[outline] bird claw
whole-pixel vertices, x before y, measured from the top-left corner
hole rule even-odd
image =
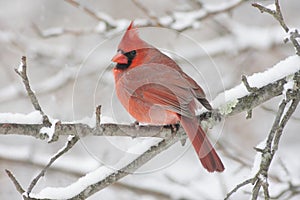
[[[180,126],[180,124],[171,124],[163,126],[172,130],[171,131],[172,134],[177,132],[179,130]]]
[[[138,121],[134,121],[134,122],[129,125],[131,126],[135,126],[133,127],[139,126],[139,122]]]

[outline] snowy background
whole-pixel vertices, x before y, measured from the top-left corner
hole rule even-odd
[[[63,28],[75,30],[89,30],[95,27],[101,30],[101,24],[79,9],[63,1],[29,0],[14,0],[8,1],[0,0],[0,113],[20,113],[27,114],[34,111],[19,78],[13,70],[19,66],[21,56],[26,55],[28,64],[28,76],[44,110],[51,118],[66,121],[80,120],[86,117],[92,117],[96,105],[102,104],[102,120],[108,122],[129,123],[133,121],[126,113],[115,98],[110,59],[115,54],[122,32],[106,37],[98,33],[66,34],[57,37],[43,38],[37,33],[36,29],[58,32]],[[197,30],[187,30],[180,34],[172,30],[157,28],[144,28],[140,30],[141,37],[163,50],[177,60],[185,71],[201,84],[206,92],[209,100],[213,100],[220,92],[238,85],[243,74],[250,75],[256,72],[264,71],[294,53],[293,46],[283,43],[285,34],[274,19],[252,7],[251,2],[247,2],[227,14],[223,14],[201,21]],[[249,177],[255,155],[253,148],[266,137],[272,125],[278,104],[282,97],[278,97],[254,109],[252,119],[246,120],[246,113],[227,118],[224,122],[208,131],[217,142],[216,147],[227,169],[221,174],[209,174],[202,167],[189,143],[183,147],[178,143],[155,158],[132,175],[128,176],[117,183],[95,194],[90,199],[187,199],[220,199],[239,182]],[[113,137],[86,137],[68,153],[58,160],[41,180],[34,192],[49,186],[67,186],[84,174],[103,165],[110,167],[129,154],[126,150],[135,145],[147,143],[147,138],[136,139]],[[25,188],[53,154],[64,145],[67,138],[61,138],[59,142],[52,144],[29,137],[19,136],[0,136],[0,199],[21,199],[3,169],[11,169]],[[300,151],[299,142],[300,116],[299,108],[286,127],[277,156],[271,166],[270,181],[271,194],[276,195],[281,190],[288,187],[288,181],[300,184],[300,160],[296,154]],[[96,2],[85,2],[89,6],[96,10],[105,12],[116,19],[126,19],[145,18],[145,14],[130,1],[101,0]],[[159,5],[147,0],[142,4],[155,12],[157,16],[164,16],[171,11],[193,9],[196,5],[194,1],[172,0],[162,1]],[[300,4],[298,0],[282,1],[282,10],[286,23],[291,27],[299,27],[299,15]],[[233,199],[247,199],[249,194],[239,191]],[[206,1],[211,6],[219,5],[221,1]],[[229,157],[228,154],[242,161],[238,162]],[[265,6],[273,1],[264,1]],[[282,162],[290,174],[283,169]],[[246,187],[244,191],[251,191]]]

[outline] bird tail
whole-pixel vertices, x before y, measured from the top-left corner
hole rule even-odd
[[[205,132],[203,130],[199,124],[197,118],[190,118],[182,116],[181,119],[181,124],[186,132],[201,162],[205,169],[206,169],[210,172],[215,172],[213,171],[221,172],[225,169],[223,164],[212,145],[211,144],[206,136]]]

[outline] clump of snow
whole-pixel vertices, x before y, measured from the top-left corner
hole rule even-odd
[[[39,111],[34,111],[28,114],[14,113],[0,113],[0,123],[8,123],[25,124],[41,124],[42,122],[42,117]]]
[[[159,18],[159,23],[166,26],[173,22],[173,21],[172,17],[168,16],[164,16],[164,17]]]
[[[101,33],[103,33],[105,31],[107,26],[106,25],[103,21],[100,21],[95,28],[96,32]]]
[[[20,62],[19,67],[17,69],[18,72],[21,73],[22,73],[23,69],[23,64],[24,63]]]
[[[288,82],[284,85],[284,89],[282,94],[283,94],[285,98],[286,96],[286,94],[289,89],[293,89],[294,87],[294,83],[293,76],[289,76],[291,77],[288,77]]]
[[[40,133],[44,135],[44,134],[48,135],[48,142],[52,140],[55,130],[56,123],[60,120],[51,120],[51,125],[52,123],[51,127],[43,127],[40,129]]]
[[[174,24],[173,23],[172,28],[177,30],[181,30],[193,24],[196,20],[196,19],[200,18],[206,14],[207,12],[204,10],[203,9],[199,10],[190,12],[175,12],[173,15],[173,16],[176,20]]]
[[[267,8],[274,11],[276,10],[276,7],[274,3],[270,4],[265,7]]]
[[[75,182],[68,186],[64,187],[58,187],[56,188],[52,187],[48,187],[35,194],[31,192],[30,197],[36,198],[63,199],[68,199],[77,195],[86,188],[91,185],[96,183],[117,172],[117,170],[122,168],[130,163],[136,159],[141,154],[147,151],[150,147],[158,144],[162,139],[158,138],[140,139],[135,140],[139,142],[132,147],[127,150],[127,154],[113,167],[106,166],[102,166],[80,178]]]
[[[91,117],[85,117],[79,120],[73,121],[69,123],[78,123],[87,124],[90,128],[94,128],[96,125],[96,118],[95,114]],[[101,115],[100,118],[100,124],[113,123],[115,123],[115,119],[114,121],[111,117]]]

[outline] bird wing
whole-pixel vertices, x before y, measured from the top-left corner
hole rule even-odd
[[[119,80],[123,82],[122,84],[124,89],[128,96],[132,98],[136,98],[143,102],[147,104],[153,104],[161,106],[165,109],[179,114],[188,117],[194,116],[194,108],[191,108],[191,102],[193,102],[195,98],[189,83],[182,75],[179,71],[165,65],[153,63],[144,65],[133,68],[124,73]]]

